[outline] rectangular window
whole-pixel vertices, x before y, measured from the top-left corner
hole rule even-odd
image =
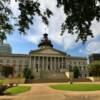
[[[8,59],[7,62],[8,63],[11,61]]]
[[[0,59],[0,63],[3,63],[3,61],[4,60]]]
[[[16,62],[16,60],[13,60],[14,65]]]

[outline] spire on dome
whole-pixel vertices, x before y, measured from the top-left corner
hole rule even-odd
[[[49,34],[45,33],[43,38],[39,44],[38,47],[43,48],[49,47],[53,47],[52,42],[51,44],[51,40],[48,39],[48,35]]]

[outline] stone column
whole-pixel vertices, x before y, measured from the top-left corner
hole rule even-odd
[[[30,68],[32,71],[33,72],[34,67],[34,63],[33,60],[34,62],[34,57],[30,57]]]
[[[38,55],[38,68],[40,73],[41,68],[39,67],[41,67],[40,64],[40,57]]]
[[[47,57],[45,57],[45,70],[47,70]]]
[[[43,63],[44,63],[43,69],[46,70],[46,57],[44,55],[43,59]]]
[[[53,57],[53,69],[55,72],[55,57]]]
[[[51,72],[53,70],[52,65],[52,57],[50,57],[50,63],[51,67],[50,65]]]
[[[60,69],[60,57],[58,57],[58,67],[57,65],[58,68],[58,72]]]
[[[35,62],[36,58],[34,55],[33,66],[33,71],[36,71],[36,60]]]
[[[55,66],[55,71],[57,71],[56,64],[57,64],[56,60],[56,56],[54,59],[54,66],[55,64],[54,68]]]
[[[43,67],[42,65],[42,70],[46,70],[44,68],[45,64],[44,66],[44,55],[42,58],[43,63],[42,61]]]
[[[29,68],[32,69],[32,59],[30,54],[30,59]]]
[[[47,65],[46,69],[48,70],[48,56],[47,59]]]
[[[41,63],[41,70],[43,71],[44,64],[43,63],[43,56],[42,55],[40,61],[41,59],[40,65]]]
[[[61,69],[63,69],[64,62],[63,61],[63,56],[62,59],[62,65]]]
[[[41,56],[41,70],[43,70],[43,56]]]
[[[56,70],[58,73],[58,57],[56,57]]]
[[[53,70],[56,71],[56,61],[54,56],[53,59]]]
[[[52,69],[54,72],[54,57],[52,57]]]

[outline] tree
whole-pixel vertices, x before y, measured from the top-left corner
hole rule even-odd
[[[23,77],[24,75],[25,79],[29,79],[31,76],[31,70],[29,68],[25,68],[23,72]]]
[[[9,77],[9,75],[13,76],[13,73],[14,69],[12,67],[8,66],[3,66],[2,69],[2,75],[6,77]]]
[[[80,76],[80,72],[78,67],[75,67],[73,68],[74,78],[78,78]]]
[[[74,34],[74,33],[78,34],[77,41],[80,39],[84,42],[86,41],[88,36],[92,36],[93,38],[93,34],[91,29],[90,28],[93,20],[96,19],[98,21],[100,21],[100,0],[57,0],[58,2],[58,7],[62,6],[63,4],[64,8],[64,11],[66,15],[66,19],[64,23],[62,25],[62,32],[64,32],[67,28],[69,32],[69,33]]]
[[[100,76],[100,61],[96,61],[90,64],[89,65],[89,72],[90,76]]]
[[[36,15],[41,16],[42,19],[45,24],[48,24],[48,16],[49,18],[52,14],[52,13],[48,8],[42,13],[40,10],[40,2],[39,4],[38,0],[37,1],[35,0],[14,0],[17,1],[15,2],[19,4],[19,9],[21,13],[20,14],[18,17],[18,23],[17,21],[15,25],[12,25],[10,21],[9,22],[10,17],[8,16],[12,15],[12,11],[11,10],[7,5],[8,2],[8,6],[11,1],[9,0],[8,0],[0,0],[0,33],[1,37],[0,37],[2,40],[2,42],[4,38],[1,38],[4,36],[2,35],[7,36],[5,35],[9,33],[13,30],[13,26],[14,28],[16,24],[16,27],[18,27],[19,32],[22,33],[26,34],[26,29],[29,29],[30,24],[33,24],[33,20],[35,15],[38,14]],[[13,16],[14,20],[15,19],[17,18]]]
[[[5,4],[6,1],[7,3],[7,0],[2,0],[4,1],[0,0],[0,39],[3,44],[3,40],[6,39],[6,34],[9,34],[13,29],[13,27],[9,20],[9,16],[13,13],[11,11]]]
[[[95,20],[99,22],[100,20],[100,0],[57,0],[57,7],[59,7],[63,6],[64,8],[64,12],[66,16],[66,19],[64,23],[62,23],[61,30],[62,30],[62,34],[64,33],[67,28],[68,30],[68,32],[72,34],[78,34],[77,40],[76,40],[77,42],[80,38],[84,43],[86,41],[88,36],[94,37],[93,36],[93,34],[91,29],[92,21]],[[19,18],[18,24],[17,24],[19,28],[19,31],[23,33],[26,33],[26,29],[29,29],[30,24],[33,24],[34,19],[33,21],[35,15],[37,14],[37,15],[41,16],[42,19],[44,23],[48,25],[49,21],[48,23],[48,18],[53,14],[52,11],[51,12],[48,8],[43,12],[41,12],[40,7],[40,5],[39,0],[15,0],[19,2],[19,9],[21,13],[20,14],[18,18]],[[4,0],[4,2],[11,1],[9,0]]]
[[[25,83],[29,83],[32,82],[33,77],[34,78],[32,74],[31,69],[27,68],[25,68],[23,72],[23,75],[25,79]]]

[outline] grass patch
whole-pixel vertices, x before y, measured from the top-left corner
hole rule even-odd
[[[32,88],[29,86],[15,86],[17,87],[13,87],[6,90],[5,93],[10,94],[16,94],[25,92],[30,90]]]
[[[50,85],[51,88],[59,90],[72,91],[93,91],[100,90],[100,84],[60,84],[56,85]]]
[[[5,80],[0,80],[0,84],[4,84],[5,82]]]

